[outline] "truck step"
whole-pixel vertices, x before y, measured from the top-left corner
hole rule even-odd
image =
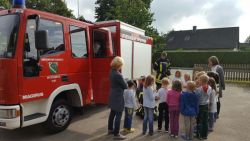
[[[28,121],[31,120],[45,116],[47,115],[43,113],[33,113],[35,114],[28,115],[24,117],[24,121]]]

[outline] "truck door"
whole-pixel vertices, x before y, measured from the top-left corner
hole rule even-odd
[[[89,45],[87,31],[88,31],[87,26],[80,22],[79,23],[75,22],[68,21],[67,28],[68,28],[70,37],[69,36],[70,52],[69,63],[68,65],[70,69],[68,70],[69,72],[69,76],[71,81],[80,85],[81,90],[83,99],[83,104],[86,104],[91,103],[91,91],[90,70],[91,67],[89,62]]]
[[[118,29],[117,23],[107,25],[103,24],[99,24],[91,27],[91,35],[92,39],[91,43],[92,43],[91,49],[92,63],[92,78],[93,98],[95,103],[101,103],[105,104],[108,103],[109,90],[110,84],[109,80],[110,64],[113,58],[118,55],[118,49],[120,42],[119,40]]]
[[[23,66],[22,68],[23,74],[20,92],[20,96],[21,102],[25,102],[37,100],[48,97],[58,86],[68,84],[67,78],[63,79],[64,75],[67,74],[67,68],[68,70],[67,63],[66,50],[64,38],[64,25],[63,21],[56,21],[56,20],[41,16],[41,17],[38,23],[37,18],[40,16],[33,15],[29,15],[27,19],[24,48],[23,53]],[[48,48],[45,50],[37,50],[35,42],[35,30],[40,30],[47,31],[48,35]],[[25,116],[30,113],[24,113]]]

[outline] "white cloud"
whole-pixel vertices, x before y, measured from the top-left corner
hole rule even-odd
[[[247,37],[250,36],[250,17],[249,19],[250,13],[250,8],[249,10],[250,1],[248,0],[241,0],[240,3],[240,7],[242,8],[243,12],[243,13],[240,17],[237,23],[240,27],[240,41],[243,42],[244,42]]]
[[[242,9],[240,9],[239,4],[237,1],[233,0],[221,0],[215,3],[212,3],[210,8],[207,9],[206,14],[204,14],[206,17],[208,22],[213,26],[218,26],[222,27],[227,26],[235,26],[239,18],[242,14]]]
[[[178,22],[176,23],[172,26],[172,29],[183,30],[188,30],[192,29],[193,26],[197,26],[197,28],[206,28],[210,26],[206,20],[205,20],[204,16],[200,15],[192,15],[194,16],[184,17]]]

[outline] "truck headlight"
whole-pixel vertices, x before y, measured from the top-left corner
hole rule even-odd
[[[0,119],[12,119],[20,116],[20,110],[18,109],[0,109]]]

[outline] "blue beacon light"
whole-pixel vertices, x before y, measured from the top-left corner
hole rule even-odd
[[[26,8],[25,4],[25,0],[13,0],[12,2],[13,8]]]

